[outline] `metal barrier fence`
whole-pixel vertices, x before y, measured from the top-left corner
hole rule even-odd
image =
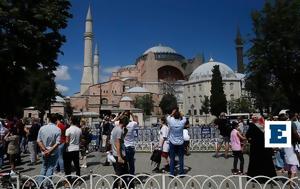
[[[190,150],[193,151],[214,151],[216,142],[219,135],[219,134],[218,130],[214,127],[209,126],[211,125],[203,125],[199,126],[195,126],[188,129],[190,137]],[[139,151],[148,152],[153,150],[154,146],[158,144],[159,138],[159,128],[155,128],[151,127],[153,128],[144,128],[136,129],[135,132],[135,145],[136,151]],[[99,146],[101,146],[101,140],[100,134],[101,136],[101,130],[99,129],[93,128],[91,131],[93,138],[91,143],[90,146],[91,151],[94,149],[98,149]]]
[[[145,174],[135,175],[124,175],[120,177],[112,174],[106,175],[91,174],[85,175],[79,177],[74,175],[68,176],[54,176],[50,177],[32,176],[23,175],[10,178],[9,182],[2,182],[2,187],[6,189],[34,189],[51,188],[55,189],[64,188],[89,189],[105,189],[120,188],[129,189],[133,188],[138,189],[209,189],[251,189],[249,188],[257,189],[284,189],[299,188],[299,178],[297,177],[291,179],[281,176],[271,178],[263,176],[251,177],[240,175],[230,175],[232,176],[216,175],[211,176],[203,175],[183,175],[175,177],[170,175],[164,174],[149,175]],[[72,177],[72,181],[68,181],[67,177]],[[40,183],[36,180],[42,178]],[[69,184],[69,188],[65,186]]]

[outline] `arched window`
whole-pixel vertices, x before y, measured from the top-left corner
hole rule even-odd
[[[108,104],[108,99],[106,98],[102,98],[101,100],[101,104]]]
[[[230,83],[230,90],[234,90],[233,89],[234,84],[232,83]]]

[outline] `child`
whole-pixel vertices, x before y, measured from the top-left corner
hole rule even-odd
[[[237,130],[238,126],[238,123],[236,122],[234,122],[232,123],[233,129],[230,134],[231,146],[234,158],[233,164],[233,168],[232,172],[234,175],[239,174],[243,174],[244,161],[243,152],[242,154],[241,140],[245,140],[246,138],[242,136],[242,134]],[[240,170],[237,169],[238,158],[240,161]]]

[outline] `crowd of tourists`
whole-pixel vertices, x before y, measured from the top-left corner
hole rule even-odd
[[[30,157],[30,161],[29,166],[34,166],[40,157],[42,164],[40,174],[48,177],[54,174],[62,175],[71,175],[73,166],[77,176],[80,176],[80,168],[87,168],[87,159],[88,147],[92,137],[91,132],[85,121],[77,117],[72,117],[66,121],[58,114],[51,114],[49,117],[49,123],[41,127],[39,119],[33,119],[31,124],[27,125],[21,120],[8,118],[5,122],[0,122],[0,170],[4,162],[5,156],[8,157],[11,168],[10,174],[14,176],[16,164],[22,163],[21,154],[29,153]],[[224,144],[224,158],[230,157],[229,152],[229,148],[231,148],[233,159],[233,163],[232,174],[246,174],[253,177],[261,175],[271,177],[276,176],[276,170],[280,172],[287,172],[291,178],[296,176],[299,165],[300,153],[300,123],[298,114],[282,114],[277,117],[273,117],[274,120],[279,120],[284,121],[288,120],[292,121],[292,140],[293,144],[292,148],[274,149],[264,147],[264,117],[257,115],[252,115],[251,120],[244,120],[241,118],[236,122],[229,122],[224,113],[221,113],[220,117],[215,120],[214,124],[220,132],[214,157],[220,157],[220,151]],[[135,131],[139,125],[137,116],[128,111],[124,111],[116,115],[106,115],[100,123],[101,132],[100,137],[101,144],[100,151],[108,153],[104,166],[112,165],[116,175],[135,175]],[[159,157],[152,172],[168,172],[172,175],[181,175],[185,174],[184,167],[184,155],[190,155],[189,144],[190,137],[188,133],[189,122],[176,107],[170,115],[161,117],[159,121],[160,128],[159,137],[159,141],[155,148]],[[244,168],[244,153],[249,154],[249,163],[247,172]],[[179,171],[176,173],[175,164],[175,157],[178,156]],[[43,184],[47,184],[43,177],[38,177],[38,183]],[[135,182],[130,182],[131,177],[127,176],[123,180],[131,185]],[[72,176],[66,176],[69,181],[68,185],[72,180]],[[115,182],[115,188],[123,182]],[[238,161],[240,161],[240,165],[238,170]]]
[[[220,133],[216,150],[214,157],[218,158],[220,156],[219,152],[222,146],[224,147],[224,157],[229,158],[229,147],[231,147],[233,158],[233,166],[232,173],[235,174],[247,175],[251,177],[260,176],[274,177],[278,174],[287,173],[289,178],[297,177],[297,172],[299,168],[300,152],[300,117],[298,113],[288,113],[290,114],[283,113],[278,116],[270,117],[264,117],[260,115],[252,115],[250,120],[244,121],[241,117],[238,122],[234,122],[230,123],[226,118],[225,114],[221,113],[220,117],[215,122],[220,132]],[[291,121],[292,129],[292,146],[288,148],[265,148],[264,127],[266,119],[273,121]],[[244,166],[244,154],[249,154],[249,162],[248,169],[245,173]],[[239,170],[237,167],[238,161],[240,161]],[[260,178],[259,181],[263,181],[267,179]]]

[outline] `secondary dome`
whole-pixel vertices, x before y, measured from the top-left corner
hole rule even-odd
[[[64,99],[61,97],[60,96],[56,96],[55,98],[55,102],[62,103],[66,103]]]
[[[162,46],[160,43],[160,45],[152,47],[145,51],[143,54],[144,55],[148,54],[149,52],[158,53],[168,53],[177,54],[177,52],[173,49],[172,48],[167,46]]]
[[[214,61],[212,58],[208,62],[201,65],[197,68],[194,70],[189,79],[189,81],[196,81],[211,80],[212,78],[212,70],[215,65],[219,65],[219,67],[222,77],[223,80],[234,80],[238,79],[235,74],[233,70],[230,67],[223,63]]]
[[[131,93],[148,93],[148,90],[142,87],[134,87],[130,89],[126,92]]]
[[[133,99],[131,97],[125,96],[123,97],[122,97],[120,101],[133,101]]]

